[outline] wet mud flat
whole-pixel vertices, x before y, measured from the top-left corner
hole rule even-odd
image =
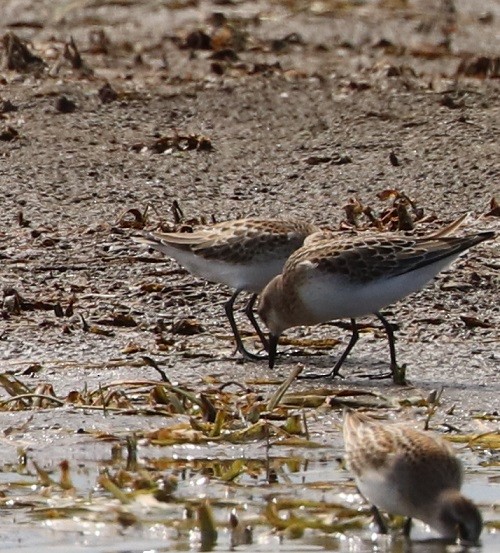
[[[486,524],[479,552],[499,550],[499,313],[498,238],[471,251],[424,289],[385,311],[396,327],[398,361],[407,365],[407,387],[365,377],[388,370],[387,342],[379,327],[370,319],[342,371],[344,380],[293,383],[280,398],[279,386],[299,364],[305,372],[328,372],[348,338],[348,330],[335,323],[291,331],[273,373],[262,363],[247,363],[234,356],[232,337],[222,309],[229,290],[194,279],[176,264],[135,245],[129,237],[141,229],[167,229],[246,216],[301,216],[342,232],[392,231],[397,223],[396,200],[407,196],[406,209],[417,233],[430,234],[467,211],[472,214],[460,232],[499,229],[499,15],[497,2],[131,2],[5,2],[1,19],[0,152],[2,319],[0,323],[2,452],[0,494],[2,550],[129,551],[209,550],[446,551],[419,525],[411,547],[398,535],[373,537],[370,515],[342,464],[341,415],[344,404],[371,408],[391,419],[434,429],[454,442],[466,469],[465,492],[480,505]],[[241,319],[248,346],[259,346]]]

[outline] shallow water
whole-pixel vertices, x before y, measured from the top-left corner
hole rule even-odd
[[[414,523],[411,543],[396,532],[389,536],[378,535],[362,500],[332,450],[316,449],[310,456],[293,454],[245,459],[239,476],[228,482],[222,480],[239,456],[227,455],[207,456],[207,448],[190,445],[169,448],[171,454],[164,456],[164,448],[142,447],[137,472],[153,479],[168,477],[176,480],[176,489],[166,502],[156,500],[149,489],[137,486],[131,503],[124,505],[96,486],[98,475],[105,466],[133,477],[124,467],[125,459],[112,463],[108,457],[70,471],[74,489],[66,493],[56,486],[42,488],[33,470],[20,474],[11,472],[12,467],[6,466],[0,474],[0,487],[5,493],[0,530],[1,550],[39,553],[63,551],[74,553],[93,551],[120,553],[183,551],[326,551],[369,553],[454,553],[465,550],[486,553],[497,553],[500,547],[500,533],[492,529],[484,528],[480,547],[467,549],[442,543],[421,523]],[[500,497],[500,483],[492,481],[492,471],[485,470],[467,477],[463,492],[480,505],[485,521],[498,521],[498,501]],[[288,516],[331,523],[335,520],[350,527],[341,532],[294,528],[277,531],[262,514],[270,502],[283,503],[277,514],[285,520]],[[213,544],[203,547],[198,527],[186,524],[197,504],[208,498],[217,524],[217,541]],[[232,530],[227,526],[232,512],[238,519],[240,530]],[[341,506],[359,511],[359,515],[338,511]],[[131,515],[130,524],[123,521],[125,513]],[[249,450],[263,449],[258,444],[251,444]],[[252,528],[245,540],[244,527]],[[108,445],[98,447],[103,452],[109,449]],[[53,473],[55,483],[58,475]]]

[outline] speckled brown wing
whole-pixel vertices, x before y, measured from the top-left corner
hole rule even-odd
[[[316,226],[300,220],[289,221],[273,220],[245,219],[240,221],[231,221],[226,224],[222,223],[206,231],[204,237],[191,245],[191,251],[207,259],[216,259],[221,261],[242,263],[254,261],[260,257],[264,258],[271,252],[278,257],[286,258],[303,244],[305,237],[318,230]]]
[[[451,446],[437,436],[406,428],[404,432],[397,435],[398,451],[401,452],[394,457],[391,466],[391,473],[398,476],[397,483],[399,491],[411,503],[416,506],[422,503],[432,502],[441,490],[450,489],[460,490],[463,478],[463,472],[461,463],[455,455]],[[415,482],[422,484],[415,486]]]
[[[297,270],[298,266],[305,262],[317,270],[335,274],[345,275],[351,282],[364,283],[383,277],[388,278],[404,274],[457,255],[474,245],[493,236],[494,233],[487,232],[458,238],[454,237],[420,238],[368,238],[358,237],[343,241],[339,239],[315,242],[298,250],[290,257],[285,266],[284,272]]]
[[[360,476],[365,472],[373,470],[384,472],[388,481],[406,498],[412,503],[432,501],[441,490],[453,488],[459,490],[462,483],[462,465],[455,455],[452,447],[438,436],[413,429],[407,425],[390,423],[383,423],[363,414],[350,411],[344,415],[344,437],[348,466],[355,476]],[[415,482],[420,482],[421,486],[415,487]]]
[[[377,422],[366,416],[360,413],[349,412],[351,413],[344,415],[344,438],[347,462],[349,468],[355,476],[359,476],[366,470],[379,470],[387,466],[390,461],[389,455],[394,452],[395,443],[393,435]]]

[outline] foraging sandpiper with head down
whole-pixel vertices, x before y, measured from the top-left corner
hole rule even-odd
[[[454,540],[460,539],[472,544],[477,543],[482,530],[482,518],[478,509],[472,501],[460,493],[463,479],[463,469],[451,446],[442,439],[428,432],[420,431],[401,423],[388,423],[376,420],[365,414],[346,409],[344,413],[343,431],[347,465],[354,477],[359,491],[374,507],[375,519],[381,532],[386,533],[386,528],[378,509],[394,514],[402,515],[408,518],[405,528],[406,535],[410,534],[412,518],[419,519],[434,529],[444,538]]]
[[[234,304],[237,297],[244,290],[253,294],[244,310],[266,349],[267,341],[254,316],[253,309],[258,293],[273,277],[280,273],[288,257],[303,244],[306,237],[319,230],[316,225],[297,219],[284,220],[272,219],[246,218],[219,223],[190,232],[178,232],[164,233],[150,232],[134,237],[134,240],[145,244],[176,260],[192,274],[211,282],[222,283],[235,290],[231,297],[225,304],[225,310],[235,338],[237,350],[245,357],[251,359],[260,358],[245,348],[234,318]]]
[[[348,345],[328,375],[305,375],[301,378],[335,377],[358,338],[356,319],[374,313],[382,323],[388,336],[390,351],[390,373],[396,381],[398,373],[393,332],[391,325],[380,312],[382,308],[393,303],[418,290],[454,261],[460,254],[475,245],[494,236],[494,232],[481,232],[461,237],[442,236],[442,232],[426,238],[387,235],[313,240],[293,253],[286,263],[281,274],[275,277],[262,291],[258,309],[259,314],[269,330],[269,364],[272,369],[275,361],[276,348],[279,337],[286,329],[297,326],[306,326],[344,318],[351,319],[352,335]]]

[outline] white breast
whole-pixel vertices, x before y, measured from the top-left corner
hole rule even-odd
[[[419,290],[437,274],[451,263],[458,255],[398,276],[390,278],[382,278],[366,283],[355,283],[342,275],[317,271],[311,273],[310,278],[303,281],[298,290],[299,296],[313,319],[318,323],[341,318],[355,318],[371,314],[403,298],[409,294]]]

